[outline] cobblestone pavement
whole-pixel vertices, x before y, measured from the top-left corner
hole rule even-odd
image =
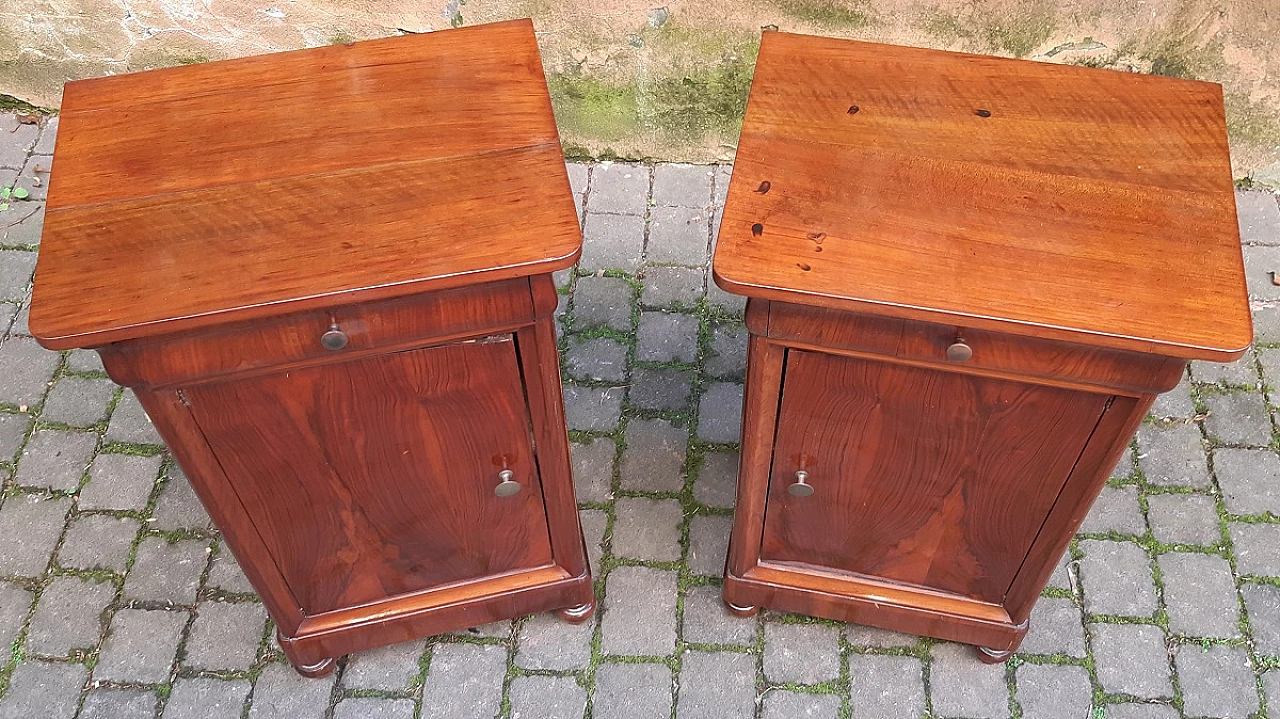
[[[26,333],[26,312],[42,217],[40,170],[48,165],[53,133],[0,115],[0,186],[16,181],[33,195],[0,213],[0,377],[0,645],[12,648],[0,663],[0,719],[42,717],[206,719],[474,717],[639,719],[881,717],[1157,719],[1280,716],[1280,458],[1275,424],[1280,383],[1280,290],[1266,274],[1280,268],[1280,208],[1274,195],[1240,194],[1238,200],[1259,343],[1242,361],[1227,365],[1195,363],[1180,386],[1161,398],[1036,608],[1022,653],[1002,666],[980,665],[967,647],[766,611],[752,621],[730,618],[719,607],[718,584],[731,518],[745,347],[741,300],[715,289],[706,272],[716,215],[729,179],[729,167],[611,164],[569,166],[573,188],[584,214],[586,248],[578,271],[560,273],[565,388],[578,495],[601,603],[595,620],[576,628],[545,614],[355,655],[326,680],[299,679],[276,650],[265,612],[136,402],[107,379],[95,354],[44,352]]]

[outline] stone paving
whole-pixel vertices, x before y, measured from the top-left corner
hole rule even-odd
[[[352,656],[329,679],[302,680],[282,661],[266,613],[135,400],[110,382],[92,352],[44,352],[26,333],[26,312],[42,217],[43,181],[56,121],[41,129],[0,114],[0,186],[16,182],[33,195],[0,213],[0,580],[0,681],[0,718],[203,719],[476,717],[638,719],[888,717],[1128,719],[1280,717],[1280,459],[1275,416],[1280,404],[1280,292],[1266,273],[1280,269],[1280,208],[1274,195],[1240,193],[1237,201],[1259,338],[1255,349],[1233,365],[1194,363],[1181,385],[1160,399],[1035,609],[1022,652],[1001,666],[980,665],[968,647],[766,611],[751,621],[728,617],[718,604],[719,579],[731,518],[744,360],[743,302],[708,283],[709,255],[729,167],[621,164],[570,165],[571,185],[582,210],[586,245],[579,268],[558,274],[565,388],[578,495],[600,602],[595,620],[578,627],[542,614]]]

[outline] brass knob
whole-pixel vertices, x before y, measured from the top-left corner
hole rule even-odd
[[[815,492],[813,486],[807,484],[808,473],[803,470],[799,470],[795,473],[796,481],[787,487],[787,492],[793,496],[800,497],[806,497],[811,495]]]
[[[324,348],[333,351],[342,350],[348,343],[349,339],[347,335],[339,329],[338,325],[335,323],[330,325],[328,329],[321,337],[321,343]]]
[[[965,342],[963,338],[958,338],[946,349],[946,356],[949,361],[956,362],[965,362],[972,358],[973,352],[972,348]]]
[[[495,494],[499,497],[510,497],[520,492],[522,488],[521,484],[514,480],[514,472],[510,469],[504,469],[498,475],[500,482],[495,488]]]

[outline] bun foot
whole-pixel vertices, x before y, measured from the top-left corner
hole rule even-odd
[[[575,606],[559,609],[557,613],[561,620],[573,624],[580,624],[588,620],[593,616],[595,609],[595,602],[594,601]]]
[[[742,618],[750,618],[756,616],[760,610],[758,606],[739,606],[728,601],[724,601],[725,608],[733,615]]]
[[[994,664],[1001,663],[1008,659],[1014,653],[1014,649],[1000,650],[994,650],[986,647],[976,646],[975,648],[977,656],[981,661],[987,664]]]
[[[314,664],[306,665],[293,664],[294,669],[301,675],[308,678],[319,678],[327,676],[333,672],[336,666],[336,661],[332,658],[326,658]]]

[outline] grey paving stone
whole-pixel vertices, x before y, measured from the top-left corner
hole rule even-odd
[[[755,714],[755,656],[737,653],[689,651],[684,654],[680,674],[676,715],[682,719],[750,719]]]
[[[313,679],[302,677],[287,664],[273,663],[265,668],[255,685],[249,719],[322,719],[327,711],[331,694],[336,678],[336,673],[323,678]]]
[[[569,375],[578,378],[592,380],[621,382],[626,376],[628,347],[610,338],[598,338],[585,340],[573,338],[569,342],[569,348],[566,354],[566,367]]]
[[[660,206],[677,206],[705,208],[711,204],[712,179],[715,172],[714,166],[673,163],[660,163],[654,166],[653,185],[653,202]]]
[[[21,246],[36,246],[40,244],[41,236],[45,214],[45,203],[28,201],[20,205],[16,204],[12,206],[13,217],[6,217],[6,213],[0,213],[0,232],[0,242],[10,245]]]
[[[839,628],[823,624],[787,624],[768,622],[764,624],[764,645],[763,668],[765,677],[769,682],[782,683],[816,684],[837,679],[840,671]]]
[[[679,502],[673,499],[655,499],[632,497],[624,497],[616,500],[616,513],[612,536],[613,555],[634,559],[660,561],[678,561],[682,555],[680,526],[683,520],[683,510]]]
[[[1138,536],[1145,534],[1146,524],[1141,512],[1137,488],[1133,486],[1104,487],[1098,498],[1079,529],[1083,533],[1105,534],[1109,532]]]
[[[1248,293],[1251,298],[1263,300],[1273,300],[1280,299],[1280,287],[1272,283],[1270,272],[1280,272],[1280,248],[1265,246],[1243,246],[1244,263]]]
[[[333,715],[335,719],[413,719],[415,707],[413,701],[408,699],[384,699],[383,698],[346,698],[336,705]]]
[[[1280,342],[1280,306],[1271,305],[1253,308],[1253,316],[1255,341],[1260,342],[1273,343]]]
[[[588,198],[587,208],[589,212],[619,213],[643,216],[647,210],[650,182],[649,168],[639,164],[603,162],[594,166],[591,175],[591,186]]]
[[[676,641],[677,573],[643,567],[622,566],[613,569],[607,577],[601,622],[601,653],[612,655],[669,655],[675,650]]]
[[[721,508],[733,508],[735,501],[739,454],[737,450],[704,452],[693,488],[694,499],[710,507]]]
[[[730,183],[732,168],[731,164],[716,166],[716,173],[714,177],[714,183],[713,200],[716,205],[723,207],[727,197],[727,193]]]
[[[609,327],[621,332],[629,331],[632,326],[632,307],[634,288],[626,281],[617,277],[587,276],[578,279],[573,296],[573,319],[575,329],[584,329],[596,327]]]
[[[810,694],[780,690],[767,693],[763,698],[762,715],[763,719],[836,719],[841,709],[842,702],[839,696],[832,694]]]
[[[182,605],[191,605],[195,603],[201,577],[208,562],[208,542],[199,540],[183,540],[171,543],[162,537],[145,537],[138,546],[135,561],[124,583],[124,598],[131,600],[156,601]]]
[[[1181,719],[1176,709],[1166,704],[1150,703],[1125,703],[1106,706],[1105,715],[1106,719]]]
[[[615,664],[606,662],[600,664],[595,672],[596,686],[593,698],[593,719],[669,719],[671,715],[673,684],[671,670],[663,664],[653,663],[635,664],[631,663]]]
[[[506,640],[512,638],[513,628],[513,623],[510,619],[452,631],[451,635],[460,636],[494,638]]]
[[[45,571],[54,548],[63,531],[65,518],[71,504],[69,499],[56,498],[48,499],[27,495],[13,495],[6,499],[0,510],[0,537],[23,537],[23,542],[0,541],[0,576],[13,575],[31,577],[41,576]]]
[[[9,330],[10,336],[18,336],[26,338],[30,338],[29,323],[29,318],[30,302],[28,301],[22,305],[18,312],[14,315]]]
[[[1218,363],[1202,361],[1194,361],[1190,363],[1190,372],[1196,382],[1229,385],[1246,386],[1256,389],[1259,379],[1255,358],[1252,352],[1246,352],[1240,359],[1227,363]]]
[[[183,472],[175,466],[169,470],[168,477],[161,490],[152,514],[154,521],[149,524],[150,528],[163,531],[178,530],[204,530],[212,527],[212,522]]]
[[[1173,692],[1163,631],[1158,626],[1130,624],[1095,624],[1090,625],[1097,678],[1103,689],[1109,693],[1130,695],[1142,698],[1169,698]]]
[[[566,163],[566,170],[570,182],[571,192],[577,196],[581,196],[585,194],[588,188],[589,166],[582,163]]]
[[[963,717],[977,719],[1004,719],[1010,716],[1008,694],[1003,664],[989,665],[976,661],[971,647],[953,643],[941,643],[932,648],[933,660],[930,671],[931,690],[934,713],[944,717]]]
[[[5,128],[5,142],[0,143],[0,167],[17,169],[21,168],[29,151],[34,147],[39,138],[39,130],[35,125],[18,124],[11,128]]]
[[[1254,450],[1222,448],[1214,451],[1214,466],[1223,495],[1223,500],[1228,512],[1241,515],[1251,515],[1269,512],[1280,516],[1280,458],[1270,449]]]
[[[162,683],[168,680],[182,632],[190,615],[184,611],[121,609],[113,617],[107,637],[102,647],[99,662],[94,671],[94,679],[126,683]]]
[[[593,577],[598,576],[600,569],[600,561],[603,553],[602,544],[604,535],[607,527],[608,517],[603,510],[580,510],[579,515],[583,533],[587,547],[587,553]]]
[[[515,660],[516,665],[524,669],[565,671],[583,669],[589,664],[591,657],[591,643],[595,628],[594,620],[575,625],[562,620],[553,611],[535,615],[523,624],[520,629],[518,643],[519,648]]]
[[[502,701],[503,682],[506,672],[507,649],[499,645],[452,644],[438,644],[433,649],[422,695],[423,715],[467,719],[492,719],[499,711]]]
[[[17,179],[14,183],[14,187],[22,187],[28,191],[30,201],[43,201],[47,199],[47,191],[52,158],[48,155],[37,155],[33,154],[28,157]]]
[[[32,154],[39,154],[52,155],[54,149],[56,136],[59,124],[59,116],[55,115],[44,122],[41,132],[39,141],[32,150]]]
[[[916,657],[851,654],[848,659],[850,684],[850,704],[853,716],[862,719],[917,719],[925,713],[925,693],[922,664]]]
[[[696,360],[698,339],[699,321],[697,316],[688,314],[657,312],[642,312],[637,331],[636,360],[659,362],[669,362],[674,361],[691,363]]]
[[[724,291],[709,277],[707,285],[707,300],[710,305],[727,313],[740,315],[745,311],[746,300],[745,296],[732,294]],[[1277,317],[1277,328],[1276,335],[1280,338],[1280,317]]]
[[[705,208],[676,208],[659,206],[652,209],[646,253],[648,263],[666,263],[687,266],[703,266],[707,263],[710,226],[710,212]]]
[[[164,445],[150,419],[132,391],[125,391],[114,409],[104,437],[107,442],[120,442],[137,444]]]
[[[1127,447],[1110,474],[1112,478],[1126,479],[1132,476],[1134,472],[1134,453],[1132,445]]]
[[[640,409],[681,411],[687,408],[691,392],[692,370],[685,370],[665,368],[635,368],[632,372],[629,396],[632,406]]]
[[[686,591],[683,607],[683,638],[688,642],[713,645],[750,645],[754,643],[757,621],[753,618],[748,619],[735,617],[726,610],[721,597],[721,588],[714,586],[693,586]]]
[[[25,250],[0,250],[0,299],[22,300],[27,294],[36,262],[36,253]]]
[[[846,624],[845,629],[846,640],[851,646],[861,647],[884,648],[912,647],[919,642],[920,637],[874,627],[854,624]]]
[[[8,647],[17,637],[29,612],[34,596],[32,592],[12,584],[0,582],[0,647]]]
[[[572,283],[574,273],[574,269],[571,267],[553,272],[553,281],[557,289],[563,289],[569,287]],[[557,301],[557,307],[554,313],[555,317],[559,318],[563,316],[568,307],[568,297],[564,294],[558,294]]]
[[[21,413],[14,413],[0,412],[0,461],[10,462],[25,440],[33,421],[32,416]]]
[[[1149,616],[1157,610],[1156,591],[1147,553],[1139,546],[1130,542],[1083,540],[1078,545],[1085,555],[1080,566],[1084,592],[1084,606],[1088,613],[1102,615]]]
[[[173,685],[172,693],[165,707],[162,719],[239,719],[251,688],[247,680],[226,680],[206,678],[179,678]]]
[[[130,689],[112,689],[102,688],[90,690],[87,694],[78,719],[152,719],[155,713],[157,697],[153,692]]]
[[[737,443],[740,438],[742,419],[743,385],[734,383],[716,382],[709,385],[700,399],[697,435],[702,440],[715,443]]]
[[[81,427],[91,426],[106,419],[108,408],[117,386],[108,379],[99,379],[75,377],[63,377],[56,384],[46,398],[41,415],[43,420]]]
[[[724,570],[730,532],[732,525],[732,517],[717,515],[696,515],[691,521],[689,527],[689,549],[687,563],[690,572],[694,574],[713,576],[720,576]]]
[[[1263,692],[1268,708],[1267,716],[1273,719],[1280,716],[1280,670],[1274,670],[1266,673],[1262,676]]]
[[[596,438],[585,444],[577,443],[570,443],[570,453],[576,497],[579,502],[606,502],[612,498],[611,485],[613,474],[613,466],[616,453],[616,445],[613,439],[606,437]]]
[[[1241,586],[1240,591],[1244,601],[1254,642],[1255,651],[1259,654],[1280,656],[1280,587],[1261,584],[1246,583]]]
[[[226,592],[241,594],[253,594],[255,591],[245,574],[225,543],[225,541],[219,540],[218,545],[218,550],[213,557],[206,586]]]
[[[643,285],[640,301],[643,306],[657,308],[693,308],[702,296],[705,282],[705,272],[701,269],[682,267],[651,267],[644,272]]]
[[[1224,443],[1233,445],[1266,446],[1271,442],[1272,432],[1269,412],[1260,393],[1237,391],[1224,394],[1209,394],[1203,398],[1209,412],[1204,422],[1208,436]]]
[[[587,273],[593,273],[608,269],[614,269],[633,274],[639,269],[642,260],[645,224],[644,218],[640,216],[605,214],[599,214],[589,210],[585,216],[583,253],[579,263],[580,270]],[[588,209],[592,205],[589,198]]]
[[[394,692],[407,690],[412,682],[419,674],[421,661],[426,649],[425,642],[419,640],[404,642],[351,654],[341,681],[346,688]]]
[[[1203,554],[1169,553],[1158,558],[1164,585],[1164,599],[1169,617],[1169,630],[1174,633],[1198,637],[1229,638],[1238,635],[1238,604],[1232,572],[1228,562],[1220,557]]]
[[[73,491],[79,486],[97,443],[97,436],[91,433],[56,430],[38,430],[32,433],[18,460],[18,467],[14,482],[21,486],[48,488],[60,491]]]
[[[263,635],[267,615],[262,605],[256,602],[227,603],[219,602],[202,602],[197,608],[197,616],[191,627],[186,646],[186,654],[183,664],[189,667],[208,670],[248,670],[256,658]]]
[[[1213,498],[1205,495],[1176,493],[1172,494],[1151,494],[1147,496],[1148,517],[1153,535],[1157,541],[1167,544],[1214,545],[1221,541],[1216,504]]]
[[[131,546],[142,524],[135,519],[102,515],[80,515],[70,522],[57,556],[57,563],[62,567],[88,570],[101,569],[117,573],[124,571]]]
[[[1250,524],[1232,522],[1228,527],[1235,554],[1237,571],[1242,575],[1269,576],[1280,576],[1280,553],[1274,549],[1280,545],[1280,524]]]
[[[80,692],[84,685],[88,674],[87,668],[82,664],[51,663],[29,660],[17,665],[11,676],[8,691],[0,701],[0,719],[70,719],[75,715]]]
[[[1237,191],[1235,196],[1241,241],[1246,244],[1280,245],[1280,209],[1277,209],[1276,196],[1263,192],[1253,192]]]
[[[1206,489],[1210,485],[1206,458],[1199,429],[1192,423],[1180,423],[1167,427],[1144,424],[1138,431],[1139,452],[1138,456],[1139,466],[1148,483],[1160,486],[1179,486]]]
[[[634,419],[629,422],[625,434],[626,448],[623,453],[620,474],[622,487],[631,490],[659,492],[678,492],[683,488],[686,448],[689,438],[687,429],[677,427],[662,419]]]
[[[15,319],[19,312],[20,305],[13,302],[0,302],[0,338],[4,337],[11,332],[11,329]],[[12,334],[18,334],[17,330]]]
[[[705,359],[704,368],[708,376],[742,379],[745,375],[748,333],[744,325],[736,323],[716,325],[713,329],[709,351]]]
[[[576,719],[582,716],[586,710],[587,698],[586,690],[571,676],[519,676],[512,681],[509,692],[512,719],[538,719],[554,717],[564,717],[568,719]]]
[[[116,589],[111,582],[87,580],[75,577],[63,576],[54,578],[43,592],[32,616],[26,643],[29,651],[51,657],[64,657],[73,649],[97,649],[104,628],[100,616],[114,598]]]
[[[144,509],[157,482],[163,457],[162,455],[144,456],[104,453],[96,455],[89,469],[90,482],[80,491],[79,509],[138,510]]]
[[[1174,658],[1183,698],[1183,711],[1186,716],[1243,719],[1259,709],[1259,701],[1253,672],[1247,652],[1243,648],[1215,645],[1204,648],[1197,644],[1179,645]]]
[[[565,384],[563,388],[567,425],[569,429],[584,431],[609,431],[615,428],[621,416],[621,406],[625,388],[619,387],[591,388]]]
[[[1085,640],[1080,611],[1071,599],[1053,597],[1041,597],[1033,608],[1030,620],[1030,628],[1018,651],[1027,654],[1063,654],[1074,657],[1085,657]]]
[[[1065,666],[1024,664],[1017,668],[1017,698],[1022,709],[1023,719],[1065,719],[1073,717],[1083,719],[1091,717],[1092,699],[1092,688],[1087,669],[1077,666]]]

